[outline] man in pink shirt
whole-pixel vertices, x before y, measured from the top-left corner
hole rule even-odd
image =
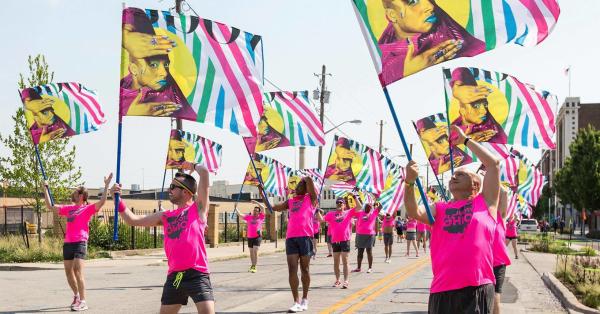
[[[487,170],[483,180],[474,172],[464,169],[456,169],[448,185],[453,198],[450,202],[438,202],[432,205],[431,212],[436,222],[430,222],[424,208],[418,206],[415,196],[414,183],[418,176],[418,165],[414,160],[408,163],[406,170],[404,202],[409,215],[424,223],[432,225],[431,254],[433,276],[429,299],[429,313],[492,313],[493,307],[495,278],[493,268],[493,245],[500,189],[500,161],[481,145],[467,137],[461,129],[455,126],[451,126],[452,145],[463,144],[473,152]]]
[[[262,239],[261,232],[263,223],[265,219],[264,208],[263,204],[261,204],[255,201],[252,201],[255,205],[251,214],[247,214],[242,218],[246,223],[247,232],[246,233],[250,253],[251,265],[249,272],[256,273],[257,271],[256,267],[258,258],[258,251],[261,244]]]
[[[44,181],[44,199],[47,208],[58,212],[59,215],[67,217],[65,237],[63,247],[63,262],[68,283],[74,295],[73,300],[70,307],[72,311],[83,311],[89,309],[85,300],[86,295],[84,275],[83,274],[84,262],[87,252],[87,241],[89,237],[89,223],[93,215],[100,211],[107,198],[108,190],[109,185],[112,179],[112,172],[104,180],[105,186],[100,201],[93,204],[88,204],[88,192],[86,188],[82,186],[74,190],[71,196],[73,205],[53,205],[48,194],[48,183]]]
[[[214,299],[212,286],[210,280],[204,233],[207,226],[207,220],[209,205],[209,172],[205,166],[184,161],[181,169],[190,171],[195,170],[199,176],[198,183],[192,175],[178,172],[169,186],[169,200],[178,207],[176,209],[143,216],[135,214],[127,208],[122,199],[119,205],[119,213],[126,224],[134,226],[152,227],[162,225],[164,229],[164,248],[168,263],[168,275],[162,292],[160,313],[177,313],[182,305],[186,305],[190,296],[196,307],[198,313],[214,313]],[[120,185],[114,184],[113,193],[121,193]]]
[[[411,243],[414,248],[416,253],[416,257],[419,257],[418,248],[416,242],[417,222],[414,218],[410,217],[409,216],[406,225],[406,232],[407,248],[407,252],[405,256],[410,256],[410,251]]]
[[[394,237],[393,233],[395,225],[395,215],[389,214],[391,213],[386,213],[382,220],[382,224],[381,229],[383,235],[384,243],[385,259],[385,263],[391,263],[392,250],[394,242]]]
[[[287,312],[299,312],[308,310],[308,293],[310,286],[310,275],[309,271],[310,259],[313,253],[313,244],[312,239],[314,232],[312,223],[318,202],[318,196],[315,190],[313,180],[308,176],[301,179],[296,187],[295,196],[283,203],[275,205],[271,208],[275,211],[288,211],[288,223],[286,235],[286,250],[289,278],[289,282],[293,297],[294,303]],[[299,282],[297,273],[300,265],[302,288],[302,299],[299,298],[298,292]]]
[[[381,209],[381,204],[377,202],[374,206],[370,204],[365,204],[364,209],[356,212],[356,234],[355,245],[358,250],[357,261],[357,269],[353,270],[353,272],[361,272],[361,268],[364,252],[366,249],[368,261],[368,268],[367,273],[371,273],[373,260],[372,249],[375,245],[376,229],[377,218]]]
[[[427,235],[426,233],[427,229],[427,225],[423,223],[419,222],[417,222],[416,231],[417,229],[417,257],[418,255],[418,249],[421,245],[422,241],[424,253],[426,254],[427,252],[427,245],[426,247],[427,241]]]

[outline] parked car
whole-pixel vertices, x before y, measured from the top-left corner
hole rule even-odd
[[[519,231],[528,232],[534,232],[538,231],[539,225],[538,227],[538,223],[536,219],[524,219],[520,221]]]

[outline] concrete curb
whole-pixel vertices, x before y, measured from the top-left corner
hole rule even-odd
[[[543,273],[542,279],[546,285],[553,293],[559,300],[566,309],[571,313],[575,313],[596,314],[600,313],[600,311],[590,308],[580,303],[572,292],[567,289],[555,276],[549,273]]]

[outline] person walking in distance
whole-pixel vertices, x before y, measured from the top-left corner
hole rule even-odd
[[[313,253],[313,243],[312,239],[314,235],[313,224],[313,219],[318,203],[318,196],[315,190],[313,180],[309,177],[304,177],[298,183],[296,187],[295,196],[282,203],[272,206],[273,211],[288,211],[288,223],[286,235],[286,251],[289,283],[294,301],[294,304],[289,308],[288,312],[292,313],[304,311],[308,311],[308,292],[310,288],[310,273],[309,271],[310,259]],[[298,268],[300,268],[302,285],[302,299],[300,299],[298,292],[299,283],[298,276]],[[259,187],[261,197],[263,197],[262,188]]]
[[[410,217],[409,217],[406,223],[406,235],[407,251],[405,256],[410,256],[410,251],[411,243],[414,248],[416,253],[416,257],[419,257],[419,253],[418,248],[416,242],[417,226],[417,222],[414,218]]]
[[[377,218],[381,209],[381,204],[377,202],[373,205],[369,204],[365,204],[363,210],[356,212],[356,234],[355,245],[358,250],[357,259],[357,268],[352,272],[361,272],[362,263],[365,249],[367,253],[368,265],[367,273],[371,273],[372,271],[373,258],[372,249],[374,247],[376,238],[376,226]]]
[[[385,215],[382,220],[382,224],[381,229],[383,234],[384,244],[385,259],[385,263],[391,263],[392,251],[393,246],[394,242],[394,237],[395,217],[388,212]]]
[[[88,192],[86,188],[82,186],[75,189],[71,195],[72,205],[52,205],[48,190],[48,183],[44,182],[43,190],[46,207],[62,216],[66,216],[66,229],[63,247],[63,262],[67,281],[73,293],[73,300],[70,306],[71,311],[83,311],[88,309],[86,300],[85,279],[83,274],[87,252],[87,243],[89,236],[89,223],[92,217],[101,210],[105,203],[107,198],[109,185],[112,179],[112,172],[106,177],[104,177],[104,188],[101,198],[98,202],[91,204],[88,203]]]
[[[488,314],[492,313],[495,294],[494,289],[495,279],[493,267],[494,257],[492,246],[495,232],[500,189],[500,161],[490,152],[478,143],[465,136],[464,132],[456,126],[451,126],[451,144],[455,146],[459,144],[465,145],[482,163],[486,170],[484,178],[467,169],[461,168],[455,170],[449,183],[449,189],[453,198],[447,202],[438,202],[431,205],[431,211],[434,221],[430,221],[424,207],[418,206],[413,185],[418,177],[418,163],[410,160],[406,168],[404,201],[408,215],[424,223],[432,225],[431,248],[431,258],[433,277],[430,289],[428,312],[432,314],[441,313],[479,313]]]
[[[206,230],[209,205],[209,171],[204,165],[187,162],[182,162],[182,170],[198,173],[198,181],[190,174],[180,172],[176,173],[169,187],[169,199],[177,208],[173,210],[158,212],[148,215],[138,215],[129,210],[122,199],[119,204],[120,215],[127,225],[149,227],[162,225],[164,232],[164,249],[166,254],[168,267],[167,277],[162,292],[160,314],[178,313],[182,306],[186,304],[191,297],[199,314],[214,313],[214,299],[213,290],[210,278],[204,232]],[[121,185],[116,183],[113,187],[113,193],[117,194],[121,193]]]
[[[251,262],[251,266],[249,272],[253,273],[257,273],[258,251],[261,245],[262,237],[261,231],[263,222],[265,218],[264,210],[264,206],[256,201],[251,201],[256,205],[253,209],[252,213],[245,215],[243,218],[246,223],[246,232]]]
[[[510,243],[511,244],[514,252],[515,259],[518,259],[517,241],[518,237],[518,215],[516,214],[512,216],[514,217],[509,217],[509,220],[506,225],[506,230],[505,243],[507,247]]]

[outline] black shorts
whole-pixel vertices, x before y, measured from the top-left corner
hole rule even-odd
[[[63,244],[63,260],[72,260],[76,258],[81,259],[85,259],[85,258],[87,254],[87,243],[86,241],[83,241],[79,242],[67,242]]]
[[[331,235],[327,234],[325,237],[325,242],[327,243],[331,243]]]
[[[401,227],[396,227],[396,231],[397,235],[402,235],[403,233],[403,231]]]
[[[386,246],[390,246],[394,244],[394,235],[391,233],[385,233],[383,234],[384,244]]]
[[[501,294],[502,292],[503,283],[504,283],[506,269],[506,265],[501,265],[493,268],[495,279],[496,279],[495,290],[496,293]]]
[[[507,241],[508,240],[513,240],[518,238],[516,237],[512,237],[506,236]]]
[[[319,239],[320,237],[320,233],[318,232],[316,233],[314,233],[313,236],[314,239]]]
[[[460,289],[435,293],[430,294],[428,305],[428,313],[433,314],[477,313],[490,314],[493,312],[494,292],[494,284],[487,284],[480,286],[473,286]]]
[[[259,247],[261,245],[262,237],[258,236],[260,237],[252,238],[248,238],[248,246],[249,248],[253,248],[254,246]]]
[[[332,249],[334,253],[343,252],[350,252],[350,241],[348,240],[349,241],[344,241],[340,242],[332,243]]]
[[[164,285],[161,300],[161,305],[172,305],[177,304],[186,305],[188,301],[188,297],[191,297],[194,303],[206,301],[214,301],[213,290],[210,280],[209,274],[192,269],[189,269],[182,272],[174,272],[168,275]],[[178,273],[183,273],[183,276],[177,286],[176,280]]]
[[[313,256],[313,248],[312,237],[306,236],[304,237],[298,237],[290,238],[286,239],[286,255],[290,255],[297,254],[300,256]]]

